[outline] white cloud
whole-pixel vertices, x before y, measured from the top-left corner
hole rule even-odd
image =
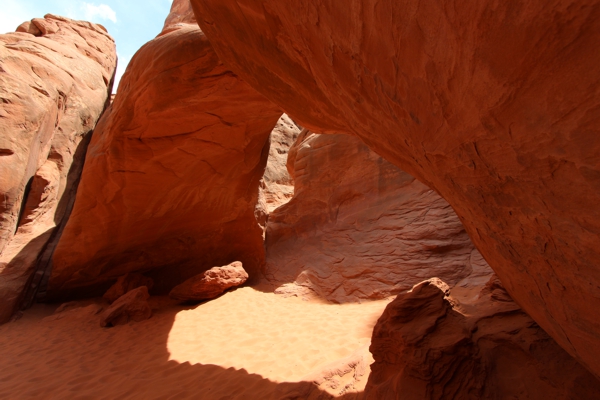
[[[29,20],[35,16],[31,16],[31,11],[24,6],[17,0],[2,0],[2,10],[0,13],[0,35],[9,32],[14,32],[19,25],[24,22]]]
[[[114,23],[118,23],[117,22],[116,12],[109,6],[105,4],[96,5],[94,4],[83,2],[81,6],[83,10],[85,20],[94,21],[98,19],[109,20]]]
[[[44,1],[36,0],[23,1],[19,0],[0,0],[0,34],[15,31],[20,24],[33,18],[42,18],[44,14],[51,13],[66,16],[70,18],[85,20],[93,22],[102,23],[107,20],[117,24],[117,17],[116,13],[109,5],[83,1],[61,0]]]

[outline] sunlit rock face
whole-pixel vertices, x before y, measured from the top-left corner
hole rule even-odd
[[[264,209],[269,213],[286,203],[291,199],[294,193],[294,182],[287,169],[288,151],[293,145],[300,134],[302,129],[284,113],[277,123],[270,136],[270,147],[268,160],[264,175],[260,185],[260,200]]]
[[[48,14],[43,18],[35,18],[20,25],[15,33],[0,34],[0,323],[7,321],[22,300],[36,267],[37,261],[55,229],[64,219],[74,196],[90,136],[107,102],[116,66],[116,50],[114,41],[102,26]]]
[[[191,0],[197,19],[221,59],[244,80],[284,109],[300,124],[316,132],[355,134],[380,155],[436,190],[455,210],[478,249],[488,261],[517,303],[571,354],[600,376],[600,267],[600,196],[599,71],[600,7],[593,1],[464,2],[460,3],[377,0],[356,1],[308,0],[247,0],[242,3],[213,0]]]
[[[161,34],[164,34],[176,29],[181,26],[187,24],[191,24],[195,25],[197,24],[196,20],[191,4],[189,0],[174,0],[171,7],[170,12],[165,21]]]
[[[52,273],[49,283],[49,296],[64,296],[86,287],[111,281],[128,272],[153,271],[148,275],[154,279],[154,291],[167,293],[173,286],[216,265],[225,265],[236,260],[242,261],[252,280],[264,264],[262,232],[254,216],[259,182],[263,174],[268,154],[268,138],[282,112],[224,66],[197,25],[179,22],[173,26],[168,24],[166,31],[140,49],[133,58],[121,81],[116,98],[98,126],[90,146],[74,210],[54,255]]]
[[[358,138],[344,134],[322,135],[304,131],[290,150],[287,162],[288,170],[295,183],[293,200],[269,214],[266,238],[267,262],[266,277],[277,285],[277,293],[304,295],[316,294],[320,298],[339,303],[384,298],[410,289],[413,285],[432,277],[440,277],[452,286],[472,273],[480,265],[488,267],[471,242],[460,221],[448,203],[431,189],[373,152]]]

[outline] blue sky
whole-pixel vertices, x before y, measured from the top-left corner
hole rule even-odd
[[[156,36],[161,30],[165,19],[169,12],[173,0],[146,0],[142,1],[112,0],[87,1],[75,0],[0,0],[0,33],[14,31],[22,22],[35,18],[40,18],[49,13],[65,16],[70,18],[90,21],[102,24],[116,40],[119,63],[116,79],[119,80],[131,58],[142,45]]]

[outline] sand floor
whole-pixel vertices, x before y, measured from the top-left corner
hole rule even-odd
[[[55,314],[56,306],[36,305],[19,320],[0,326],[0,399],[120,399],[124,398],[145,399],[300,399],[355,398],[364,388],[372,359],[368,350],[372,329],[389,300],[357,304],[335,305],[309,302],[296,298],[286,298],[247,287],[230,292],[215,300],[191,307],[180,306],[163,297],[150,298],[154,314],[150,320],[111,328],[101,328],[98,323],[99,300],[76,303],[65,311]]]

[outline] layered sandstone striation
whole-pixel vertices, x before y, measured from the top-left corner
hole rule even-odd
[[[494,274],[485,286],[452,289],[440,279],[436,278],[422,282],[390,303],[375,326],[370,349],[375,359],[364,395],[365,399],[393,399],[402,393],[402,399],[413,400],[457,398],[464,399],[595,399],[600,391],[600,381],[567,353],[525,313],[511,299]]]
[[[20,301],[36,267],[37,260],[56,227],[68,213],[77,185],[90,135],[106,105],[116,65],[116,52],[115,43],[102,26],[48,14],[43,18],[36,18],[19,26],[17,32],[0,35],[0,194],[3,200],[0,204],[0,323],[8,320]]]
[[[225,67],[219,60],[205,36],[195,24],[179,23],[143,46],[133,58],[120,84],[116,98],[100,122],[89,148],[74,210],[54,254],[48,293],[50,297],[68,295],[80,289],[111,281],[128,272],[153,271],[148,276],[154,279],[156,293],[166,293],[177,284],[214,266],[240,259],[251,276],[257,274],[264,263],[262,232],[254,216],[259,184],[267,160],[269,135],[281,115],[281,111]]]
[[[600,52],[596,51],[600,36],[600,6],[593,1],[464,2],[460,3],[378,0],[339,2],[328,0],[248,0],[241,6],[216,0],[191,0],[201,26],[222,60],[248,83],[286,110],[298,123],[317,132],[355,134],[380,155],[436,190],[457,212],[474,243],[494,269],[510,294],[559,344],[600,377],[600,267],[600,211],[599,118]]]
[[[290,150],[287,165],[295,184],[293,200],[269,214],[266,238],[267,264],[266,277],[278,286],[277,293],[307,295],[313,292],[321,298],[338,303],[384,298],[410,289],[413,285],[432,277],[439,277],[453,286],[473,272],[473,265],[487,265],[472,244],[460,221],[448,203],[432,190],[373,152],[358,138],[344,134],[321,135],[304,131]]]

